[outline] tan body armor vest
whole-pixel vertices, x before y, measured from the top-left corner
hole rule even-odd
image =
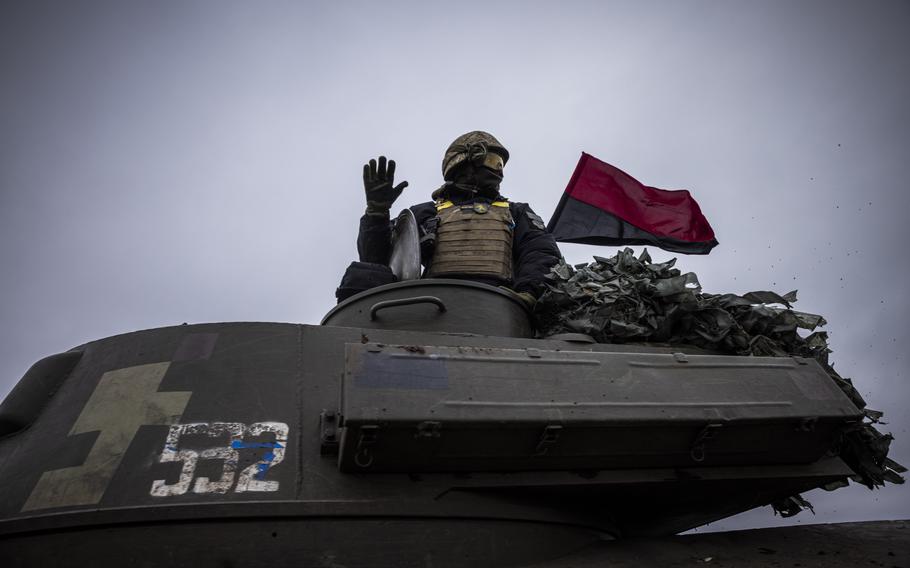
[[[510,212],[508,202],[500,201],[491,204],[479,203],[455,205],[448,201],[436,204],[438,221],[435,252],[427,273],[429,277],[464,276],[482,276],[498,278],[508,282],[512,279],[512,254],[514,222]]]

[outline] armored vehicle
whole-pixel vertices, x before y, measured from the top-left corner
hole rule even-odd
[[[596,344],[584,336],[568,334],[537,340],[526,304],[507,290],[463,280],[409,280],[361,292],[334,307],[319,325],[267,323],[216,323],[151,329],[94,341],[36,362],[0,407],[0,552],[4,566],[516,566],[560,561],[610,540],[670,535],[847,477],[852,471],[829,451],[842,430],[863,416],[813,359],[720,356],[694,348]]]

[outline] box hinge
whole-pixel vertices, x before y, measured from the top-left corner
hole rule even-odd
[[[335,411],[323,410],[320,415],[320,454],[324,456],[330,456],[337,455],[339,451],[338,429],[340,416]]]

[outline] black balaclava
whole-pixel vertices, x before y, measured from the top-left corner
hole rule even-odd
[[[458,165],[451,174],[452,179],[433,193],[433,199],[444,197],[456,202],[462,202],[477,198],[494,200],[500,197],[499,190],[503,177],[501,172],[475,163],[471,161],[466,161]]]

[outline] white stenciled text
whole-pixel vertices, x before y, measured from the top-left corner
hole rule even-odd
[[[287,424],[279,422],[260,422],[249,424],[230,422],[200,422],[196,423],[175,424],[170,427],[159,461],[163,463],[182,463],[177,481],[170,483],[165,479],[154,480],[150,492],[151,496],[162,497],[182,495],[190,491],[199,494],[224,494],[233,490],[237,493],[278,491],[279,481],[265,479],[269,471],[284,460],[288,431]],[[221,471],[218,477],[197,474],[197,469],[203,461],[220,461]],[[242,452],[248,455],[252,452],[259,459],[238,472]],[[217,445],[200,447],[199,439],[217,441]]]

